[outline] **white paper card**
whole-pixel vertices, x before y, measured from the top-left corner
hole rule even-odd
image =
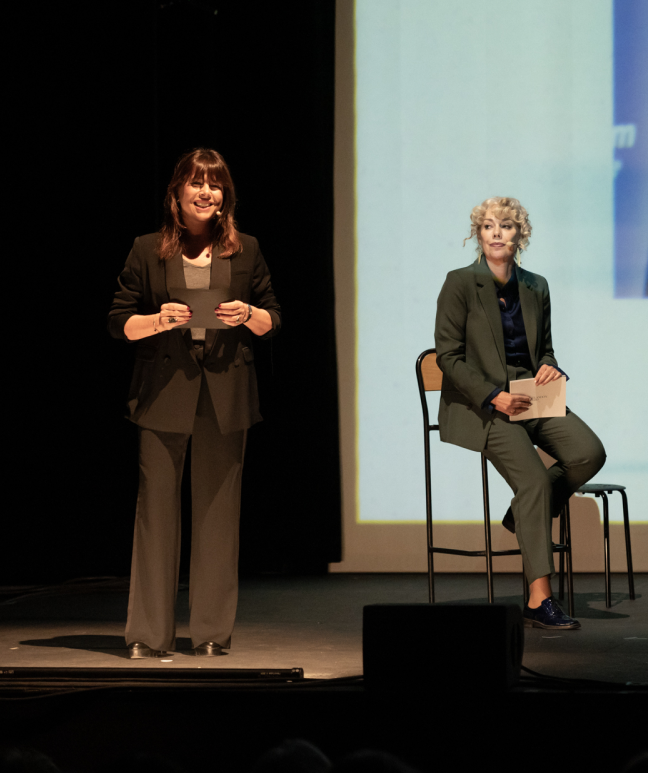
[[[510,416],[510,421],[518,421],[538,418],[557,417],[566,417],[566,377],[562,376],[558,379],[542,386],[536,386],[534,378],[510,381],[510,394],[525,394],[531,398],[532,404],[529,409],[515,416]]]

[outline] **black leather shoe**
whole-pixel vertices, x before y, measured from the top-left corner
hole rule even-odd
[[[502,524],[509,532],[515,534],[515,524],[513,515],[511,507],[509,507],[503,519]]]
[[[560,629],[565,630],[579,629],[581,625],[578,621],[566,615],[552,596],[543,601],[539,607],[535,609],[530,608],[527,603],[524,608],[523,615],[525,627],[530,627],[554,630]]]
[[[166,651],[152,649],[142,642],[135,642],[128,645],[129,655],[130,659],[151,658],[155,658],[170,657],[174,654]]]
[[[209,642],[205,642],[195,647],[193,651],[194,655],[204,657],[211,657],[223,655],[222,647],[216,643],[211,641]]]

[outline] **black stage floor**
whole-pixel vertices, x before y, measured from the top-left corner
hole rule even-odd
[[[83,668],[303,668],[307,677],[328,678],[362,674],[362,608],[373,603],[412,603],[428,601],[426,575],[332,575],[315,577],[266,576],[241,580],[238,618],[229,655],[215,659],[197,659],[188,654],[188,591],[180,589],[178,604],[178,652],[166,662],[128,659],[123,636],[127,605],[127,580],[111,580],[71,583],[12,598],[6,595],[0,607],[0,667]],[[575,607],[583,628],[558,634],[538,629],[525,629],[524,666],[554,676],[594,679],[625,683],[648,681],[648,574],[635,576],[636,600],[629,599],[625,574],[612,576],[613,606],[605,609],[603,575],[575,575]],[[485,577],[471,574],[437,576],[437,601],[443,603],[485,603]],[[495,581],[496,601],[521,604],[521,581],[518,575],[497,575]]]
[[[88,683],[89,689],[55,693],[0,689],[0,743],[19,743],[42,749],[69,773],[123,769],[123,756],[140,751],[158,754],[190,771],[198,767],[228,773],[249,773],[261,753],[286,738],[307,737],[335,761],[355,749],[374,748],[390,751],[423,772],[450,766],[459,770],[491,766],[503,773],[524,767],[527,773],[568,762],[586,770],[622,771],[624,762],[646,746],[645,725],[648,693],[635,685],[648,682],[648,574],[635,576],[636,600],[629,600],[625,575],[613,575],[613,607],[605,609],[603,575],[575,575],[576,612],[583,629],[554,636],[543,630],[525,630],[524,666],[543,674],[575,680],[600,680],[607,683],[525,681],[509,693],[487,694],[478,690],[434,691],[426,696],[370,693],[358,681],[324,681],[362,673],[362,609],[366,604],[427,602],[425,575],[332,575],[317,577],[268,576],[242,579],[239,613],[230,655],[205,661],[188,655],[187,592],[181,589],[178,605],[178,651],[169,661],[129,661],[122,636],[127,604],[126,581],[109,579],[73,583],[28,594],[6,593],[0,605],[0,672],[39,667],[54,675],[59,668],[112,670],[125,669],[134,676],[179,676],[175,683],[111,686]],[[208,686],[185,682],[187,669],[304,669],[306,677],[320,681],[278,685],[225,684]],[[480,575],[439,575],[437,588],[439,603],[485,603],[486,579]],[[498,575],[495,582],[497,602],[521,603],[521,581],[518,575]],[[386,633],[385,643],[405,683],[416,681],[416,665]],[[475,629],[475,648],[483,633]]]

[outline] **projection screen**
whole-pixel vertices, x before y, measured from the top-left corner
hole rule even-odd
[[[648,3],[638,0],[464,0],[337,0],[335,221],[336,311],[340,379],[345,559],[331,571],[425,571],[423,428],[414,368],[417,354],[433,346],[436,300],[447,272],[475,260],[475,243],[467,242],[470,209],[491,195],[515,196],[528,209],[534,232],[522,266],[547,278],[551,291],[554,346],[559,365],[568,373],[567,402],[602,438],[608,459],[595,481],[622,483],[628,490],[637,568],[648,569],[648,414],[645,385],[648,381],[648,54]],[[434,519],[438,545],[483,548],[480,455],[438,441],[432,438]],[[597,500],[583,496],[573,500],[575,570],[590,571],[602,568],[602,540]],[[510,490],[491,466],[490,479],[495,547],[515,547],[515,539],[498,526],[511,498]],[[624,569],[620,503],[612,501],[614,568]],[[483,560],[446,558],[438,563],[441,571],[483,571]],[[518,558],[498,562],[499,571],[519,571]],[[439,398],[429,398],[434,418]]]

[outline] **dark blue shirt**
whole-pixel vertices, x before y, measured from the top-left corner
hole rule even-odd
[[[513,271],[510,278],[506,284],[502,285],[495,279],[495,285],[501,317],[504,338],[505,352],[507,365],[522,367],[532,371],[532,363],[529,351],[519,295],[519,286],[515,270]]]
[[[519,286],[515,270],[513,270],[510,279],[503,285],[494,278],[495,290],[498,300],[503,331],[506,360],[507,365],[518,367],[523,367],[532,372],[533,368],[526,335],[519,295]],[[490,403],[503,388],[495,388],[482,403],[482,407],[492,413],[495,407]],[[557,368],[562,374],[566,375],[561,369]]]

